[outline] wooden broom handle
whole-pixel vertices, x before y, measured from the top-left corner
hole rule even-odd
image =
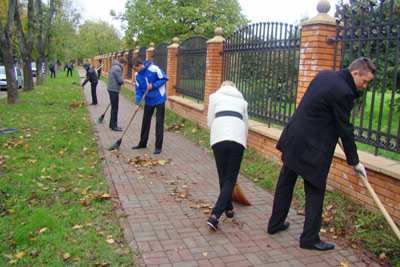
[[[358,173],[358,177],[362,180],[364,184],[367,188],[372,197],[376,203],[378,207],[396,235],[399,240],[400,240],[400,232],[396,225],[381,202],[377,195],[371,186],[369,182],[366,177],[365,178],[362,174]],[[339,138],[339,145],[343,151],[344,152],[343,146],[341,141]]]

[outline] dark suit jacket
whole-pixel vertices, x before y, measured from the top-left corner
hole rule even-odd
[[[282,160],[285,165],[300,175],[306,180],[316,186],[322,189],[326,187],[326,180],[330,167],[336,145],[340,136],[342,140],[348,164],[355,165],[359,162],[356,145],[353,134],[354,130],[353,126],[350,122],[350,114],[354,104],[354,101],[359,95],[352,76],[348,68],[340,71],[325,70],[320,72],[311,82],[297,109],[286,125],[278,142],[277,147],[282,153]]]

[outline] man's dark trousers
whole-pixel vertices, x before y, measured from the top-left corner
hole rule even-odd
[[[325,188],[321,189],[304,180],[304,186],[306,198],[305,214],[305,220],[303,230],[300,239],[300,245],[312,245],[320,241],[319,236],[321,225],[322,206],[324,198]],[[276,188],[275,194],[272,214],[269,221],[268,228],[268,232],[273,232],[282,226],[286,219],[292,199],[293,191],[298,176],[299,175],[287,167],[288,166],[283,165]]]
[[[72,69],[67,69],[67,77],[69,77],[69,72],[71,75],[72,78]]]
[[[154,106],[145,105],[143,118],[142,123],[140,139],[139,146],[143,146],[143,147],[147,146],[147,143],[149,135],[151,123],[152,116],[154,112],[154,109],[157,109],[156,114],[156,137],[155,148],[161,150],[162,148],[163,138],[163,134],[165,107],[165,103],[161,103],[161,104]]]
[[[97,85],[99,83],[95,82],[97,83],[91,83],[91,87],[92,101],[93,104],[97,104],[98,103],[97,99],[97,95],[96,91]]]
[[[217,143],[212,146],[216,162],[219,180],[220,192],[218,199],[214,208],[213,209],[211,214],[216,216],[218,219],[224,211],[233,210],[232,201],[232,194],[237,180],[244,151],[244,147],[240,144],[232,141],[223,141]]]
[[[53,78],[53,75],[55,79],[56,77],[56,72],[52,70],[50,71],[51,73],[51,78]]]
[[[118,121],[118,117],[119,99],[119,92],[107,91],[109,92],[111,108],[110,117],[110,121],[109,126],[110,128],[114,128],[118,126],[117,119]]]

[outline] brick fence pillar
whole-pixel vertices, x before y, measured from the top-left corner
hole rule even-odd
[[[169,79],[169,80],[166,84],[167,97],[168,96],[170,96],[177,95],[176,90],[176,80],[177,76],[178,60],[177,53],[178,55],[179,42],[178,44],[179,39],[176,37],[173,38],[173,42],[172,44],[168,46],[167,57],[167,67],[166,74]]]
[[[222,79],[222,72],[223,58],[222,54],[223,50],[223,43],[225,40],[222,36],[222,28],[215,28],[215,36],[207,41],[207,50],[205,78],[204,103],[204,109],[203,113],[205,121],[207,117],[209,99],[209,95],[213,93],[220,88],[221,83]]]
[[[299,69],[296,106],[299,104],[310,82],[315,76],[319,72],[322,70],[327,69],[333,70],[335,51],[335,44],[333,41],[336,35],[336,20],[328,15],[330,7],[329,2],[325,1],[319,1],[317,8],[319,14],[315,17],[301,23],[302,28]],[[340,55],[337,56],[337,65],[340,65]]]
[[[146,58],[148,61],[152,61],[153,62],[154,45],[154,44],[152,41],[150,44],[150,46],[146,51]]]

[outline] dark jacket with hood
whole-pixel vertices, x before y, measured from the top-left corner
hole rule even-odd
[[[89,81],[92,83],[98,83],[98,80],[96,72],[91,66],[89,66],[86,73],[86,79],[84,81],[82,85],[82,87],[86,85],[85,84]]]
[[[108,79],[108,84],[107,89],[108,91],[117,92],[119,93],[120,91],[121,86],[124,84],[123,73],[123,68],[117,59],[113,61],[113,66],[111,67],[110,72]]]
[[[277,147],[282,153],[282,160],[285,165],[309,182],[322,189],[326,187],[326,179],[329,171],[335,148],[339,138],[342,140],[348,164],[355,165],[359,162],[354,136],[354,128],[350,121],[350,116],[355,100],[359,95],[350,71],[347,69],[339,71],[324,70],[320,72],[311,82],[297,109],[286,125],[278,142]]]

